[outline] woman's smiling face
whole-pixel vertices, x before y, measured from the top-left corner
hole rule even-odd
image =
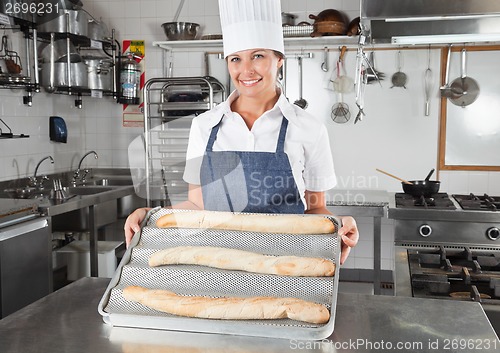
[[[265,96],[276,93],[276,83],[278,70],[283,64],[283,59],[277,56],[274,51],[265,49],[251,49],[232,54],[227,57],[228,69],[233,82],[240,95],[252,97]]]

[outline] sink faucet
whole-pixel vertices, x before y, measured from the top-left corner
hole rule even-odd
[[[72,184],[75,185],[78,178],[84,183],[86,182],[85,178],[89,171],[88,169],[83,170],[83,175],[81,175],[81,167],[82,163],[86,157],[92,154],[93,154],[95,159],[98,159],[98,154],[94,151],[93,150],[88,152],[80,159],[77,170],[74,173],[72,181]]]
[[[49,179],[45,175],[41,177],[40,181],[39,182],[37,176],[38,170],[39,168],[42,163],[43,162],[48,159],[51,161],[51,164],[54,164],[54,160],[52,156],[46,156],[40,160],[36,166],[33,176],[29,178],[30,182],[30,185],[37,187],[41,189],[43,188],[43,181]]]

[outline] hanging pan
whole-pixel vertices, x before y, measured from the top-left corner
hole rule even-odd
[[[477,98],[480,91],[478,83],[472,78],[467,76],[466,71],[466,58],[467,56],[465,47],[463,48],[461,54],[462,57],[461,62],[461,77],[456,78],[450,85],[451,90],[455,93],[450,99],[452,103],[458,106],[464,107],[469,105],[473,103]]]

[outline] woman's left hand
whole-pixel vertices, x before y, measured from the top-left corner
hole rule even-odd
[[[359,239],[359,234],[356,222],[353,217],[347,216],[349,217],[341,217],[342,225],[338,232],[342,239],[341,250],[340,264],[342,265],[345,261],[349,255],[350,251],[357,243]]]

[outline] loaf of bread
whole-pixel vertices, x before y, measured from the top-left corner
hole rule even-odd
[[[249,231],[271,233],[300,234],[327,234],[335,232],[335,226],[332,221],[323,216],[317,215],[299,215],[283,214],[275,215],[251,214],[211,211],[193,211],[191,212],[180,212],[167,214],[159,218],[156,223],[157,227],[164,228],[176,227],[181,228],[219,229],[224,230]]]
[[[295,320],[315,324],[323,324],[329,321],[330,314],[327,308],[323,305],[295,298],[259,297],[226,297],[216,298],[197,296],[182,296],[167,290],[155,290],[137,286],[129,286],[124,288],[123,295],[126,300],[140,303],[150,308],[170,314],[188,317],[212,319],[241,320],[260,320],[289,318]]]
[[[332,261],[321,258],[290,256],[270,256],[241,250],[217,247],[191,246],[182,246],[161,250],[152,254],[149,258],[149,265],[153,267],[165,265],[175,265],[182,264],[207,266],[227,270],[237,270],[256,273],[281,275],[286,276],[333,276],[335,271],[335,265]]]

